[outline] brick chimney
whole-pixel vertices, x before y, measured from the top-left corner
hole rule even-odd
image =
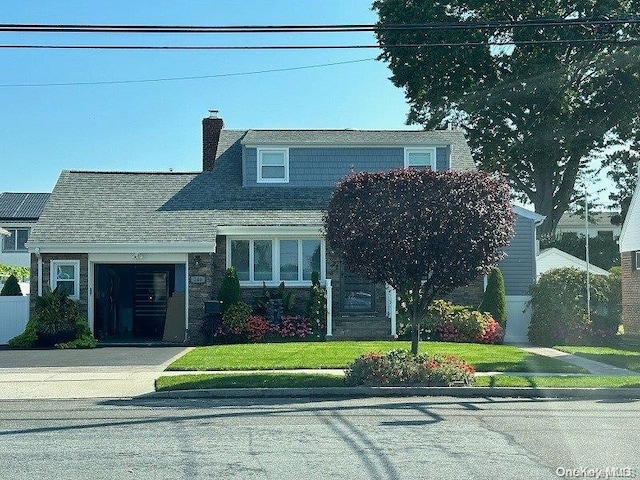
[[[203,171],[209,171],[213,170],[220,137],[220,134],[224,124],[222,119],[218,117],[218,110],[209,110],[209,117],[203,119],[202,123],[203,131]]]

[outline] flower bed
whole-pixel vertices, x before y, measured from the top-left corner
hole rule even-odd
[[[473,385],[475,369],[468,363],[452,355],[412,355],[408,350],[396,349],[385,354],[374,352],[363,354],[352,362],[345,371],[345,380],[348,385],[385,386],[402,386],[413,385],[436,386]]]

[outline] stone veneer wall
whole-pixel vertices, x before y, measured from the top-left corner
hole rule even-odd
[[[640,271],[633,267],[633,256],[636,252],[622,252],[621,257],[622,287],[622,321],[624,328],[626,334],[640,334]]]
[[[88,254],[42,254],[42,291],[52,287],[50,279],[50,268],[52,260],[80,260],[80,270],[79,277],[80,285],[78,305],[82,314],[86,317],[88,316]],[[33,310],[35,301],[38,291],[38,259],[35,254],[31,254],[30,281],[30,288],[32,293],[30,303],[30,309]]]

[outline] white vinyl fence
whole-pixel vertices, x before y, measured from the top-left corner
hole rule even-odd
[[[29,295],[25,296],[16,296],[0,297],[0,344],[6,344],[10,339],[23,332],[29,318]]]
[[[527,302],[532,298],[529,296],[506,296],[507,318],[507,326],[505,334],[505,342],[514,343],[528,343],[528,329],[531,317],[531,310],[527,306]]]

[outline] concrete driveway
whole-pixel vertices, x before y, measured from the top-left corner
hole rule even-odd
[[[132,397],[149,393],[154,391],[155,380],[172,360],[187,352],[191,348],[179,347],[102,347],[85,350],[0,350],[0,399],[7,400],[41,399],[100,398],[115,398]]]

